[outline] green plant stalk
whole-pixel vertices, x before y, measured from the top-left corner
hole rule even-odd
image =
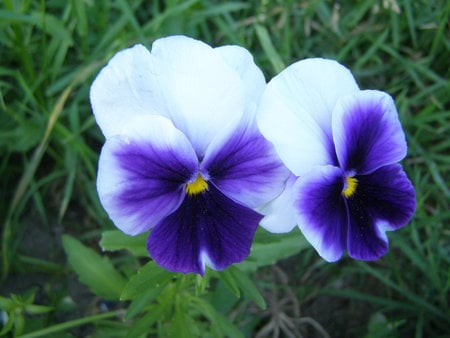
[[[53,333],[62,331],[78,326],[86,324],[100,320],[109,318],[117,316],[123,311],[121,310],[117,310],[115,311],[109,312],[97,315],[87,317],[66,322],[59,324],[54,325],[50,327],[40,330],[28,333],[17,338],[32,338],[46,336]]]

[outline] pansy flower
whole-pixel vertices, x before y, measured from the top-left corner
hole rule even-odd
[[[258,114],[258,124],[264,136],[274,144],[281,158],[294,176],[283,198],[292,202],[280,204],[272,210],[271,221],[266,221],[266,225],[271,231],[278,232],[288,231],[297,223],[305,237],[326,261],[337,261],[346,249],[350,257],[362,260],[376,260],[388,251],[388,240],[385,232],[401,228],[410,221],[416,206],[414,188],[398,162],[405,157],[407,150],[405,138],[393,99],[384,92],[373,90],[360,90],[349,70],[335,61],[322,59],[306,59],[290,66],[270,81],[263,95]]]
[[[211,47],[202,42],[183,36],[173,36],[156,40],[153,44],[151,52],[141,45],[118,52],[100,72],[91,87],[90,99],[96,120],[106,139],[100,155],[97,184],[100,201],[115,225],[126,234],[134,235],[151,230],[147,242],[147,248],[152,258],[160,265],[172,271],[203,274],[206,266],[219,270],[244,259],[249,253],[255,231],[263,216],[254,209],[271,200],[281,192],[288,173],[271,144],[262,137],[256,125],[255,114],[260,96],[265,87],[264,77],[248,52],[239,46]]]

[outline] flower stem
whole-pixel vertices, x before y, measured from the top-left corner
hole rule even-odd
[[[122,310],[115,311],[109,312],[103,314],[95,315],[58,324],[52,326],[44,329],[28,333],[21,336],[18,338],[32,338],[46,336],[53,333],[66,330],[70,328],[82,325],[99,320],[114,317],[118,315]]]

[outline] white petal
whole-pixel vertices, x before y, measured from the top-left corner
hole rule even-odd
[[[93,82],[90,92],[90,98],[93,111],[97,122],[106,138],[119,133],[126,122],[134,116],[142,114],[150,114],[154,112],[155,104],[151,82],[152,84],[152,63],[149,51],[143,45],[136,45],[134,47],[118,52],[101,71]]]
[[[202,42],[182,36],[173,36],[156,40],[153,44],[151,53],[154,58],[154,86],[165,102],[167,115],[178,129],[184,132],[191,142],[199,156],[202,157],[208,145],[218,132],[230,122],[240,118],[245,108],[244,96],[245,92],[243,84],[237,72],[232,69],[215,50]]]
[[[246,106],[250,105],[250,107],[256,107],[265,88],[266,84],[264,76],[262,72],[254,62],[252,55],[244,48],[233,45],[229,45],[216,48],[214,50],[220,54],[221,56],[239,75],[244,84],[245,90],[245,94]]]
[[[284,191],[276,198],[272,201],[257,210],[265,216],[260,224],[261,226],[270,232],[275,233],[286,233],[291,231],[297,224],[295,211],[294,208],[293,186],[296,181],[297,177],[292,175],[286,183]]]
[[[322,59],[306,59],[293,64],[272,79],[267,86],[262,98],[258,113],[258,124],[264,136],[268,138],[275,146],[281,158],[292,172],[298,176],[309,171],[312,166],[319,165],[335,164],[335,159],[331,128],[331,114],[335,104],[340,96],[353,92],[358,91],[358,87],[350,71],[335,61]]]

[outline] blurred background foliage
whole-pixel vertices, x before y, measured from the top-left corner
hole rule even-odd
[[[0,4],[0,175],[1,259],[2,273],[0,298],[1,322],[0,335],[32,337],[137,337],[141,336],[204,337],[448,337],[450,324],[450,137],[450,2],[443,0],[364,0],[342,1],[320,0],[185,1],[3,0]],[[89,104],[89,87],[95,75],[115,52],[139,42],[149,47],[157,37],[181,33],[202,40],[213,46],[237,44],[249,49],[268,80],[291,63],[306,57],[324,57],[336,59],[351,69],[362,88],[380,89],[389,92],[395,99],[408,140],[409,154],[402,164],[416,187],[418,207],[413,221],[403,230],[389,234],[391,252],[378,262],[367,263],[343,259],[339,263],[327,264],[306,244],[298,232],[274,240],[269,234],[259,231],[250,259],[237,267],[220,273],[210,271],[204,279],[166,273],[143,257],[140,238],[129,241],[120,237],[99,203],[95,187],[97,159],[104,138],[95,124]]]

